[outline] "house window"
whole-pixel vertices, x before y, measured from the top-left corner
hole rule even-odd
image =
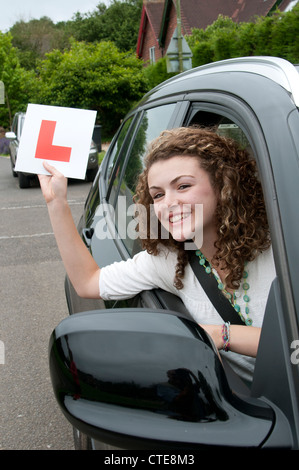
[[[150,49],[149,47],[150,63],[153,64],[155,63],[155,47],[151,47]]]

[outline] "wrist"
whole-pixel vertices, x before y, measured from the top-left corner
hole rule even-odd
[[[49,211],[63,211],[69,208],[69,204],[68,203],[67,198],[63,197],[55,197],[55,198],[48,202],[47,201],[47,206]]]
[[[217,349],[220,350],[223,348],[222,328],[223,328],[222,325],[210,325],[201,324],[202,328],[206,331],[213,341]]]
[[[54,232],[59,227],[63,227],[71,217],[71,211],[68,203],[66,199],[60,198],[56,198],[51,201],[52,202],[47,203],[48,214],[49,214],[50,219]]]
[[[222,327],[222,342],[223,344],[222,349],[226,352],[228,352],[230,348],[230,322],[225,322]]]

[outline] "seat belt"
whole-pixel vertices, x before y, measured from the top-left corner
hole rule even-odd
[[[222,293],[219,289],[217,281],[212,273],[208,275],[205,271],[205,267],[199,264],[198,258],[193,250],[190,251],[189,260],[190,265],[195,275],[208,296],[213,305],[225,322],[229,322],[233,324],[245,325],[236,311],[230,302]]]

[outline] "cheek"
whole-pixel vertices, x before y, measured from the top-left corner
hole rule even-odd
[[[160,206],[159,202],[156,202],[152,201],[149,206],[149,210],[150,220],[153,220],[157,218],[160,220],[161,216],[161,213]]]
[[[189,201],[191,205],[195,208],[199,206],[203,209],[203,213],[207,216],[212,216],[217,206],[217,198],[215,195],[214,191],[213,191],[209,189],[205,189],[207,190],[203,190],[197,191]]]
[[[206,186],[199,189],[197,193],[198,200],[202,202],[211,206],[215,204],[217,199],[215,192],[211,186],[210,185],[206,185]]]
[[[164,204],[163,203],[155,202],[152,207],[152,209],[156,217],[160,221],[162,221],[165,216],[165,212],[166,208]]]
[[[159,209],[159,205],[160,204],[154,203],[152,207],[153,212],[158,219],[160,220],[161,215]]]
[[[215,213],[217,206],[217,200],[215,197],[211,197],[207,199],[203,206],[204,214],[206,217],[210,218],[214,218]]]

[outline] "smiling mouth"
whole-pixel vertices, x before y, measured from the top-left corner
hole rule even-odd
[[[169,220],[169,222],[173,224],[180,221],[185,219],[190,216],[190,215],[189,211],[188,213],[182,213],[175,215],[170,215]]]

